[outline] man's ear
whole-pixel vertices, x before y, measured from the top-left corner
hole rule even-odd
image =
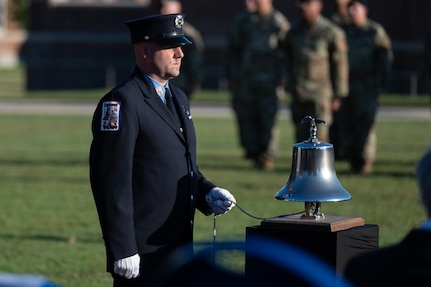
[[[149,50],[147,46],[143,43],[139,43],[137,47],[137,51],[139,56],[142,58],[147,59],[149,55]]]
[[[143,56],[145,59],[148,58],[149,54],[148,47],[145,45],[141,44],[141,52]]]

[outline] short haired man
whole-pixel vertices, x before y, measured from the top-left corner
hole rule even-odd
[[[179,14],[149,16],[127,22],[135,52],[136,66],[132,74],[123,82],[112,89],[100,100],[93,117],[92,127],[93,137],[90,153],[90,177],[92,190],[98,213],[107,255],[107,271],[112,274],[115,287],[124,286],[146,286],[158,278],[151,278],[166,256],[178,247],[189,246],[193,239],[194,214],[196,208],[205,214],[222,214],[228,211],[234,206],[235,198],[225,189],[217,187],[205,178],[198,168],[196,161],[196,137],[189,105],[186,95],[182,90],[170,84],[169,80],[179,75],[183,53],[181,47],[191,43],[184,35],[182,28],[185,15]]]

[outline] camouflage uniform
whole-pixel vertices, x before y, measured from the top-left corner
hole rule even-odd
[[[351,22],[350,18],[349,16],[341,15],[337,13],[333,13],[335,14],[332,14],[331,19],[333,22],[342,28],[345,26],[350,24]]]
[[[333,121],[329,128],[329,135],[330,141],[333,145],[334,149],[335,157],[336,160],[345,160],[345,154],[346,138],[340,133],[344,128],[343,118],[341,112],[343,111],[339,110],[333,112]],[[341,28],[344,30],[347,26],[351,25],[351,20],[350,15],[342,15],[336,12],[331,15],[331,20]],[[341,99],[341,105],[342,105],[346,98]]]
[[[342,115],[342,121],[346,129],[340,133],[347,139],[347,149],[348,158],[353,172],[370,173],[372,164],[375,159],[377,140],[375,129],[375,124],[378,107],[378,96],[385,87],[387,85],[392,61],[392,52],[390,39],[383,27],[379,24],[369,19],[363,27],[357,27],[353,25],[348,26],[345,30],[349,49],[348,55],[349,63],[349,97],[345,99],[340,111]]]
[[[185,56],[182,60],[182,63],[180,73],[178,77],[172,79],[171,82],[175,85],[181,88],[186,94],[189,99],[191,99],[193,93],[199,88],[204,76],[202,66],[203,58],[202,56],[204,48],[204,43],[201,35],[199,31],[193,26],[189,23],[185,22],[183,26],[183,30],[186,37],[192,41],[192,45],[186,45],[182,48]]]
[[[291,115],[295,126],[297,142],[303,141],[309,138],[310,134],[308,126],[302,125],[300,123],[303,117],[308,115],[321,118],[328,124],[318,126],[318,138],[322,141],[329,141],[329,127],[332,121],[332,102],[334,97],[341,98],[347,96],[348,90],[348,67],[345,34],[341,29],[324,17],[320,16],[316,23],[310,26],[305,20],[300,20],[294,24],[286,36],[285,43],[286,62],[288,75],[288,89],[291,95]]]
[[[228,33],[228,43],[226,75],[229,81],[232,97],[232,105],[236,115],[241,145],[245,149],[246,157],[253,160],[257,166],[265,168],[265,162],[272,162],[277,150],[275,134],[277,133],[276,126],[276,117],[278,109],[278,88],[282,83],[282,66],[280,44],[289,28],[290,24],[283,14],[278,11],[274,10],[269,17],[262,18],[256,13],[249,13],[245,12],[236,17]]]

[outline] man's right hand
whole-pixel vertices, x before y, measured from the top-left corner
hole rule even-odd
[[[139,275],[140,263],[140,258],[138,254],[135,254],[135,255],[121,259],[118,260],[114,262],[114,273],[126,278],[127,279],[135,278]]]

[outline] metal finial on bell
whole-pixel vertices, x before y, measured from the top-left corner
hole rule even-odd
[[[310,124],[310,136],[308,140],[308,142],[313,143],[319,143],[319,141],[317,137],[317,124],[321,123],[326,124],[326,122],[322,119],[318,118],[314,118],[310,116],[306,116],[301,120],[301,124],[311,123]]]
[[[283,187],[274,197],[279,200],[305,202],[305,213],[303,218],[324,218],[324,214],[321,211],[321,202],[333,202],[347,200],[351,199],[351,195],[343,188],[336,175],[335,169],[333,145],[325,142],[320,142],[316,136],[317,132],[317,124],[322,123],[326,124],[324,120],[307,116],[300,122],[303,124],[310,123],[310,137],[308,140],[294,144],[291,172],[290,176],[287,182]]]

